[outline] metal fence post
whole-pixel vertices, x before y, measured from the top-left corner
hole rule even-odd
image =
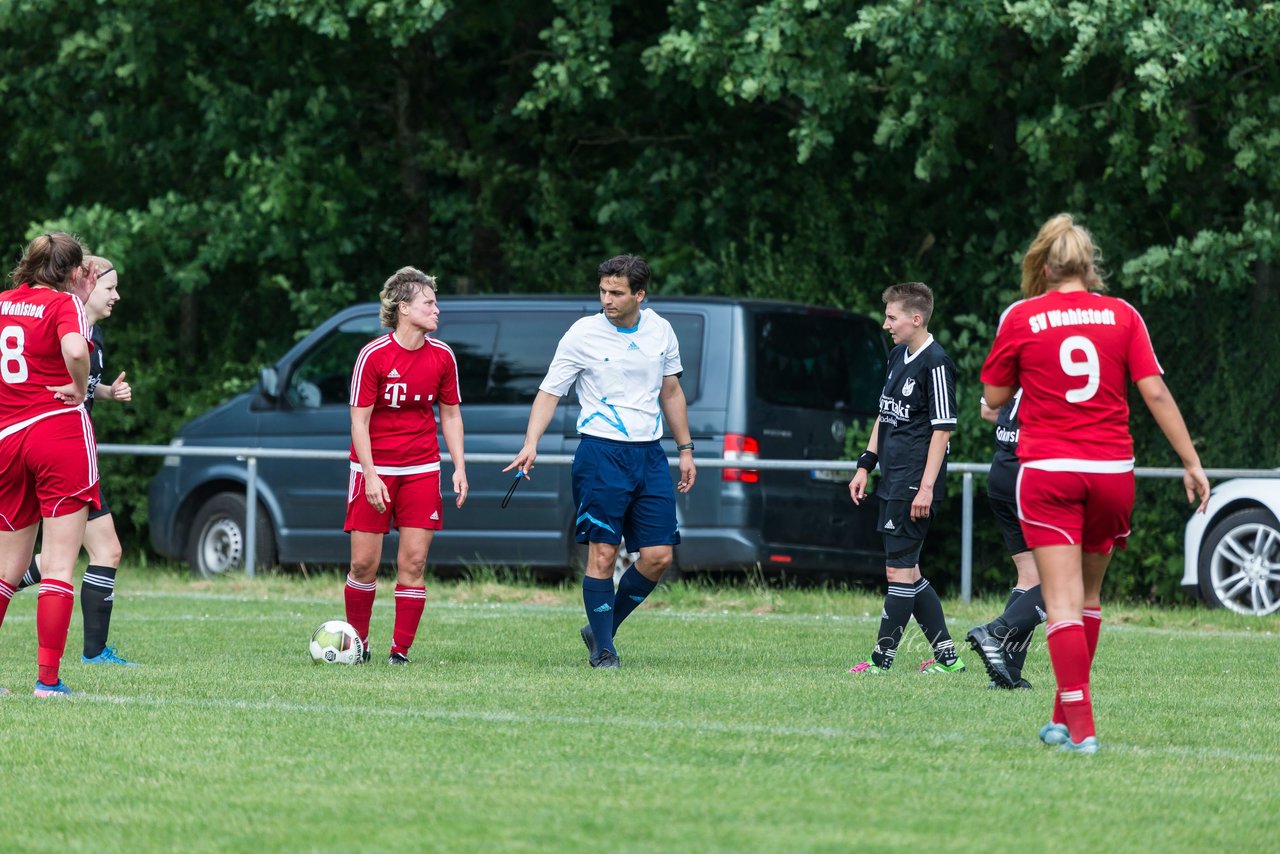
[[[973,495],[974,491],[973,476],[971,472],[966,471],[963,475],[962,526],[961,583],[961,601],[968,604],[971,600],[972,588],[973,515]]]
[[[247,456],[247,467],[246,526],[244,564],[246,577],[252,578],[255,574],[256,553],[257,477],[258,460],[256,456]]]

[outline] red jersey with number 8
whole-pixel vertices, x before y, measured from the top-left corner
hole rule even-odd
[[[1128,383],[1162,373],[1145,324],[1136,309],[1122,299],[1084,291],[1052,292],[1016,303],[1003,314],[994,345],[980,373],[983,384],[1022,389],[1018,454],[1021,463],[1048,460],[1132,461],[1133,443],[1129,430]]]
[[[49,386],[62,386],[71,382],[61,350],[61,339],[68,333],[79,333],[89,339],[89,327],[82,303],[71,293],[21,284],[18,288],[0,293],[0,430],[46,412],[55,412],[70,409],[66,404],[56,400]]]

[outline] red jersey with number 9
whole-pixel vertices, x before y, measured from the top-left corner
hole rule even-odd
[[[72,382],[61,351],[61,339],[68,333],[78,333],[89,339],[89,326],[81,301],[70,293],[22,284],[18,288],[0,293],[0,430],[44,413],[68,410],[67,405],[55,399],[48,386],[61,386]]]
[[[1133,442],[1129,431],[1128,383],[1162,373],[1145,324],[1136,309],[1122,299],[1084,291],[1052,292],[1016,303],[1004,313],[991,351],[984,364],[980,379],[987,385],[1022,388],[1018,456],[1021,463],[1049,460],[1123,461],[1133,459]]]

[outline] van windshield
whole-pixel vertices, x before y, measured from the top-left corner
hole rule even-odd
[[[846,412],[874,412],[883,386],[886,363],[885,347],[877,327],[866,319],[855,315],[782,311],[762,311],[755,314],[756,332],[755,336],[756,396],[772,405]]]

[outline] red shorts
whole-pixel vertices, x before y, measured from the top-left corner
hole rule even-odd
[[[96,510],[100,506],[96,449],[92,427],[88,414],[81,410],[51,415],[0,438],[0,529],[19,530],[34,524],[41,519],[69,515],[86,506]]]
[[[1132,471],[1113,473],[1088,473],[1034,469],[1025,465],[1020,468],[1016,491],[1018,514],[1027,546],[1033,548],[1062,545],[1079,545],[1087,552],[1109,554],[1117,545],[1122,549],[1130,531],[1130,520],[1135,494],[1135,477]]]
[[[393,523],[397,529],[408,527],[435,530],[441,530],[443,513],[439,471],[408,475],[382,475],[381,478],[390,495],[390,501],[383,513],[379,513],[366,498],[364,472],[350,471],[348,501],[344,530],[385,534],[389,532]]]

